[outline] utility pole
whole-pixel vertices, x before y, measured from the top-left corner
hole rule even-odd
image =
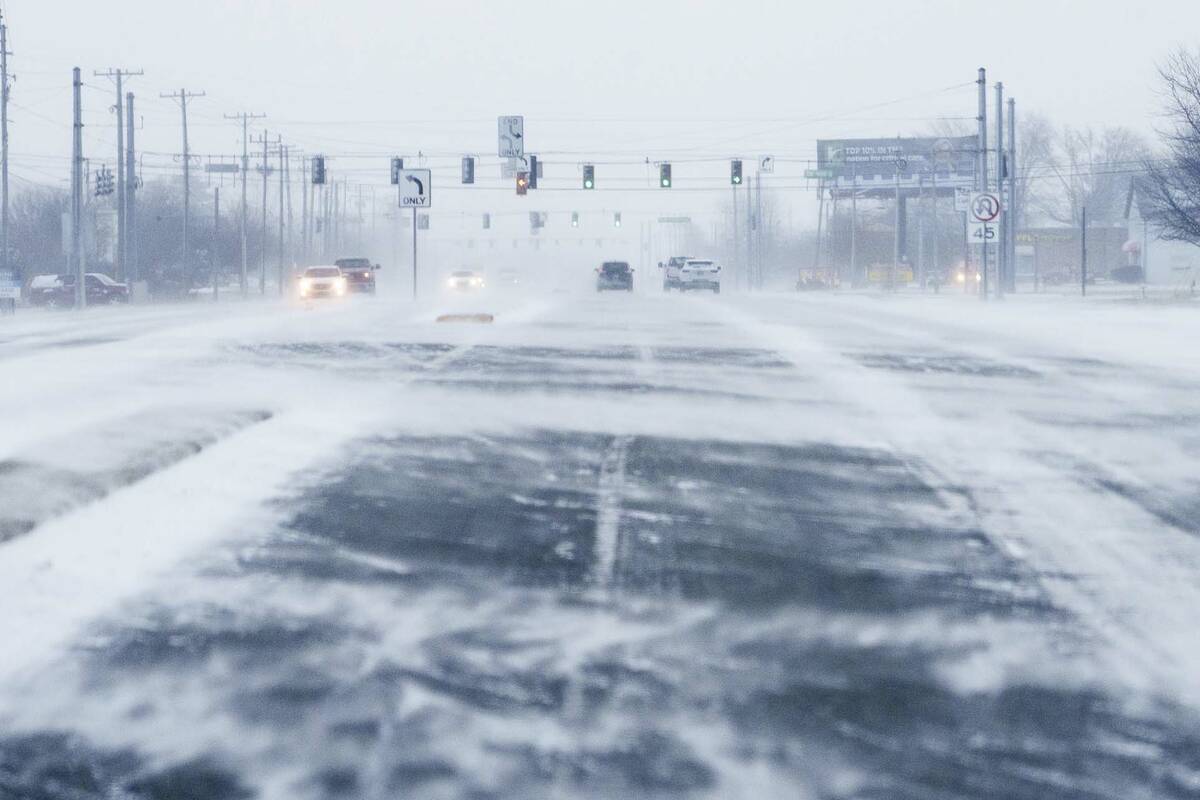
[[[310,181],[307,158],[301,157],[302,198],[301,243],[301,255],[304,263],[308,263],[310,250],[309,231],[309,205]]]
[[[977,191],[986,192],[988,188],[987,143],[986,78],[986,72],[985,68],[979,68],[977,81],[978,93],[978,162]],[[988,298],[989,285],[988,268],[988,246],[985,239],[981,244],[980,298],[985,302]]]
[[[851,285],[854,285],[858,279],[857,250],[857,230],[858,226],[857,213],[857,177],[855,173],[852,177],[851,208],[850,269],[851,278]]]
[[[741,270],[739,262],[739,247],[738,214],[737,191],[736,183],[732,188],[733,235],[732,239],[733,247],[733,259],[735,272],[734,289],[739,288]]]
[[[82,116],[81,93],[82,85],[80,68],[76,67],[73,71],[73,148],[71,190],[72,227],[71,236],[71,257],[76,276],[75,289],[75,305],[77,309],[85,309],[86,303],[85,268],[81,233],[82,219],[83,164],[82,145]]]
[[[753,237],[755,224],[754,215],[752,204],[753,199],[752,194],[751,187],[746,185],[746,253],[746,286],[747,290],[752,290],[753,286]]]
[[[117,126],[117,184],[116,188],[117,220],[116,250],[114,268],[118,280],[128,279],[126,259],[127,234],[126,229],[128,222],[126,218],[126,174],[125,163],[127,156],[124,144],[124,107],[125,99],[122,88],[124,76],[139,76],[144,74],[142,70],[131,71],[118,68],[111,68],[105,71],[94,71],[94,76],[115,78],[116,92],[116,102],[112,109],[116,114]]]
[[[247,185],[248,173],[248,122],[252,119],[264,118],[266,114],[255,114],[243,112],[233,115],[225,114],[224,119],[238,120],[242,123],[243,143],[242,166],[242,179],[240,233],[240,293],[245,298],[248,291],[248,267],[247,236],[248,210]]]
[[[279,159],[279,204],[278,227],[278,269],[277,282],[278,293],[281,297],[284,292],[285,252],[285,220],[284,216],[285,194],[285,167],[287,155],[287,148],[281,145],[278,149]]]
[[[1016,277],[1017,259],[1016,254],[1017,226],[1019,221],[1016,173],[1017,168],[1016,155],[1015,99],[1009,98],[1008,103],[1008,114],[1007,118],[1008,130],[1008,173],[1010,210],[1007,216],[1009,221],[1007,230],[1008,256],[1008,279],[1007,288],[1009,292],[1016,293]]]
[[[136,170],[134,134],[135,129],[134,116],[134,93],[126,93],[126,116],[125,201],[124,240],[125,272],[131,286],[133,281],[139,279],[138,250],[138,241],[136,223],[136,194],[138,190]]]
[[[1081,295],[1086,298],[1087,292],[1088,266],[1087,231],[1088,227],[1087,222],[1087,207],[1083,206],[1081,214]]]
[[[889,272],[888,291],[896,291],[896,276],[898,271],[901,254],[901,230],[902,226],[901,209],[901,159],[898,158],[895,164],[894,201],[894,246],[893,261]]]
[[[8,272],[10,268],[9,259],[9,156],[8,107],[10,92],[10,82],[8,72],[7,58],[9,54],[7,43],[7,25],[0,14],[0,271]]]
[[[183,173],[183,227],[182,231],[183,261],[184,271],[187,275],[188,287],[192,285],[193,271],[189,240],[190,194],[190,155],[188,141],[187,103],[190,98],[205,96],[205,92],[190,92],[185,89],[181,89],[176,93],[160,93],[160,97],[175,99],[180,105],[182,117],[182,139],[183,151],[182,155]]]
[[[763,284],[764,240],[762,210],[761,168],[756,174],[756,214],[758,235],[757,240],[757,249],[758,257],[755,270],[756,282],[756,288],[761,291]]]
[[[294,269],[296,259],[296,251],[294,239],[292,193],[292,182],[290,176],[290,167],[291,161],[290,148],[286,148],[287,155],[283,178],[286,185],[287,225],[287,261],[291,263]]]
[[[812,267],[815,274],[820,265],[820,261],[822,242],[822,235],[825,216],[825,189],[823,179],[819,184],[819,193],[818,222]],[[797,287],[802,279],[802,275],[798,275],[798,280]],[[831,192],[836,191],[836,188],[830,190]]]
[[[267,251],[268,243],[267,213],[268,209],[268,177],[270,169],[269,158],[270,135],[266,130],[260,139],[255,139],[255,143],[261,142],[263,146],[262,157],[262,196],[260,249],[259,294],[265,296]]]
[[[931,172],[932,194],[932,225],[933,229],[932,242],[932,266],[935,284],[935,289],[940,286],[942,275],[940,268],[940,230],[938,214],[939,204],[936,166]]]
[[[219,298],[220,249],[219,245],[220,241],[220,185],[214,187],[214,222],[213,229],[211,262],[213,301],[217,302]]]
[[[997,299],[1002,299],[1007,278],[1008,261],[1007,232],[1009,208],[1005,207],[1005,173],[1004,120],[1004,98],[1003,83],[998,81],[995,85],[996,127],[995,162],[997,198],[1000,198],[1002,211],[998,223],[997,261],[995,293]]]
[[[916,277],[919,288],[924,292],[926,288],[925,237],[925,222],[926,210],[924,186],[924,174],[918,176],[918,231]]]

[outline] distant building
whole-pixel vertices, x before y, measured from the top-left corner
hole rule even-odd
[[[1143,184],[1144,178],[1133,178],[1130,183],[1125,210],[1126,230],[1127,238],[1123,248],[1129,264],[1141,266],[1144,271],[1147,283],[1151,284],[1183,288],[1188,287],[1200,280],[1200,247],[1186,242],[1167,240],[1162,237],[1162,228],[1154,222],[1155,212],[1142,199],[1149,196]]]
[[[1016,238],[1016,275],[1023,283],[1036,281],[1047,284],[1066,283],[1081,280],[1082,248],[1079,229],[1070,227],[1048,227],[1017,230]],[[1123,248],[1128,238],[1126,226],[1088,226],[1088,275],[1106,279],[1116,270],[1126,265],[1127,261]]]

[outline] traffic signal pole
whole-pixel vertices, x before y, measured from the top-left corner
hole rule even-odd
[[[978,97],[978,164],[977,191],[986,192],[988,188],[987,142],[986,80],[986,72],[985,68],[979,68],[977,81]],[[987,302],[989,289],[988,262],[988,246],[985,238],[981,245],[980,299]]]
[[[82,85],[80,68],[76,67],[73,71],[73,147],[71,189],[72,228],[71,233],[71,258],[76,278],[75,289],[75,305],[78,310],[86,307],[85,270],[85,262],[82,244],[82,204],[83,176],[81,92]]]

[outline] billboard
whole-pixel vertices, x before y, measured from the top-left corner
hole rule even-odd
[[[975,137],[943,137],[818,140],[818,170],[833,177],[826,181],[841,186],[868,186],[884,182],[893,186],[898,173],[902,186],[911,187],[921,182],[927,187],[934,178],[942,185],[968,184],[974,181],[978,144]]]

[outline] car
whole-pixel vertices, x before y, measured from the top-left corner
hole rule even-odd
[[[76,276],[72,274],[58,275],[35,275],[31,282],[29,299],[31,304],[50,307],[64,307],[75,306],[75,296]],[[130,302],[130,294],[128,285],[114,280],[106,274],[93,272],[85,274],[86,301],[88,305],[98,305]]]
[[[347,280],[338,266],[316,266],[307,268],[300,277],[298,286],[299,296],[303,299],[311,299],[321,297],[340,297],[345,295],[347,291]]]
[[[689,259],[677,268],[674,280],[674,285],[679,291],[704,290],[709,290],[715,293],[720,293],[721,285],[721,267],[711,260],[701,259]]]
[[[469,270],[462,270],[451,273],[447,282],[449,288],[459,291],[471,291],[481,289],[486,286],[483,275],[475,271]]]
[[[374,264],[367,258],[345,258],[336,260],[335,264],[341,271],[346,280],[346,287],[348,292],[354,292],[376,294],[375,272],[381,269],[380,265]]]
[[[497,278],[497,282],[500,286],[513,287],[520,285],[520,275],[516,269],[507,268],[499,271]]]
[[[663,284],[663,291],[666,292],[673,288],[679,288],[680,278],[680,270],[693,257],[687,256],[676,256],[671,258],[666,262],[659,262],[658,267],[662,270]]]
[[[596,288],[598,292],[616,290],[633,291],[633,275],[634,271],[627,262],[619,262],[613,261],[604,263],[596,269],[597,277]]]

